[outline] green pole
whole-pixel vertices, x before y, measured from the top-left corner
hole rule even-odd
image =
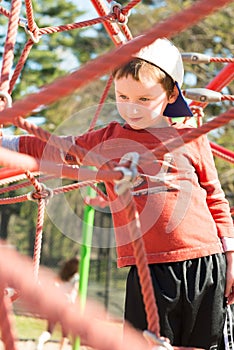
[[[81,310],[83,311],[85,307],[87,296],[88,284],[89,274],[90,260],[92,240],[94,219],[95,211],[90,205],[85,205],[84,209],[84,213],[82,229],[82,242],[80,250],[79,278],[79,289],[78,293],[80,300]],[[80,339],[81,338],[77,337],[74,342],[73,346],[73,350],[80,350]],[[87,187],[87,196],[94,197],[95,193],[94,189]]]

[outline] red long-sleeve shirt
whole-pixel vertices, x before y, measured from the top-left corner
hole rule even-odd
[[[139,173],[132,186],[132,192],[140,217],[142,235],[144,240],[148,263],[157,263],[186,260],[222,252],[221,237],[229,237],[234,238],[234,231],[228,202],[225,198],[219,182],[207,136],[202,136],[175,150],[169,148],[165,157],[166,163],[162,163],[162,159],[153,158],[151,153],[152,162],[147,162],[138,169]],[[122,126],[114,121],[105,128],[85,134],[75,138],[75,142],[84,149],[102,155],[107,161],[112,160],[118,161],[123,155],[129,152],[137,152],[141,154],[147,154],[147,152],[186,132],[189,128],[177,129],[170,127],[146,130],[134,130],[128,125]],[[110,202],[116,236],[118,267],[136,264],[129,233],[129,224],[116,194],[112,183],[105,183]],[[61,161],[61,152],[50,148],[45,149],[45,144],[31,136],[21,136],[19,147],[20,152],[29,154],[39,158],[45,157],[54,161]],[[80,155],[80,162],[86,164],[86,158]],[[95,165],[105,167],[105,163]]]

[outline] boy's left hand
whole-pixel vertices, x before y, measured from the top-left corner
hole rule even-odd
[[[227,265],[226,278],[225,297],[227,298],[227,302],[230,306],[230,304],[234,304],[234,251],[230,251],[232,252],[226,252]]]

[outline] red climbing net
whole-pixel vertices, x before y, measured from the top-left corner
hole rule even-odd
[[[76,157],[84,152],[79,146],[74,145],[71,140],[59,138],[23,119],[41,105],[47,106],[109,72],[118,65],[127,61],[128,57],[160,37],[169,38],[195,24],[200,20],[232,2],[227,0],[197,1],[191,6],[157,24],[141,36],[132,41],[132,36],[127,24],[127,18],[130,12],[141,0],[131,0],[125,7],[115,3],[110,12],[102,1],[91,0],[100,17],[90,20],[72,24],[53,27],[39,28],[34,20],[33,7],[30,0],[25,0],[27,22],[20,20],[21,1],[13,0],[10,12],[0,6],[0,13],[8,17],[9,22],[2,63],[0,94],[0,124],[10,123],[21,128],[54,146]],[[108,161],[108,170],[95,171],[82,167],[55,164],[49,161],[43,165],[48,174],[38,180],[37,176],[40,172],[40,165],[38,160],[32,157],[0,148],[0,183],[10,186],[0,189],[1,193],[33,185],[34,191],[29,194],[16,197],[0,199],[0,205],[33,200],[38,202],[38,215],[33,264],[18,254],[7,249],[3,244],[1,248],[0,261],[0,275],[2,283],[0,289],[0,323],[2,331],[2,338],[6,349],[15,349],[14,336],[9,315],[9,299],[4,297],[4,287],[10,285],[21,292],[21,297],[31,311],[45,315],[49,319],[57,320],[66,326],[72,335],[79,336],[90,346],[100,350],[111,349],[151,349],[139,333],[129,328],[126,332],[126,338],[123,344],[115,325],[100,322],[100,314],[105,320],[105,313],[87,305],[85,313],[79,312],[80,308],[77,302],[76,314],[67,304],[62,295],[56,290],[56,297],[52,286],[47,288],[45,293],[38,287],[37,280],[39,265],[45,204],[53,195],[90,185],[106,203],[108,198],[93,184],[100,182],[122,180],[123,172],[115,169],[118,164]],[[103,24],[117,48],[91,61],[74,72],[44,87],[36,93],[28,96],[12,104],[11,94],[22,69],[33,46],[44,35],[87,27],[98,23]],[[144,300],[148,323],[148,329],[159,338],[160,332],[158,313],[142,239],[132,240]],[[202,99],[192,102],[191,106],[198,114],[214,97],[211,91],[221,91],[234,77],[234,60],[211,57],[208,62],[228,63],[223,69],[206,87],[207,91],[202,91]],[[182,142],[187,143],[201,135],[226,124],[234,118],[234,107],[205,124],[200,123],[198,128],[191,130],[182,136]],[[138,214],[130,190],[128,189],[120,196],[126,210],[126,216],[131,224],[130,232],[133,237],[141,237]],[[21,56],[11,77],[10,72],[12,68],[14,55],[13,50],[19,25],[24,27],[29,37]],[[64,177],[75,180],[79,179],[78,183],[51,190],[43,184],[52,177]],[[211,142],[213,153],[229,162],[234,164],[234,153]],[[152,151],[158,157],[163,156],[169,147],[178,148],[181,144],[181,136]],[[113,79],[109,79],[90,127],[90,131],[94,128],[102,106],[105,100]],[[104,164],[107,160],[98,155],[90,154],[86,159],[86,165]],[[140,154],[138,163],[140,167],[151,161],[148,154]],[[217,101],[229,100],[234,101],[234,96],[216,95]],[[41,275],[41,285],[47,286],[46,276]],[[19,270],[24,271],[24,279],[18,274]],[[5,261],[9,261],[7,269],[3,268]],[[25,179],[24,183],[17,184],[12,183]],[[191,96],[195,91],[189,91],[186,96]],[[13,268],[17,263],[17,271]]]

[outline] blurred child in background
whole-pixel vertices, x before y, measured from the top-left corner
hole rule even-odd
[[[73,257],[67,261],[63,264],[61,270],[59,271],[57,281],[56,279],[55,284],[58,288],[62,288],[67,298],[69,303],[74,303],[76,299],[78,290],[78,285],[79,279],[78,268],[79,262],[77,257]],[[44,330],[40,336],[39,336],[36,347],[36,350],[42,350],[45,343],[50,340],[56,324],[48,321],[47,328],[45,332]],[[62,327],[62,338],[60,344],[60,350],[62,350],[66,343],[67,337],[66,333]]]

